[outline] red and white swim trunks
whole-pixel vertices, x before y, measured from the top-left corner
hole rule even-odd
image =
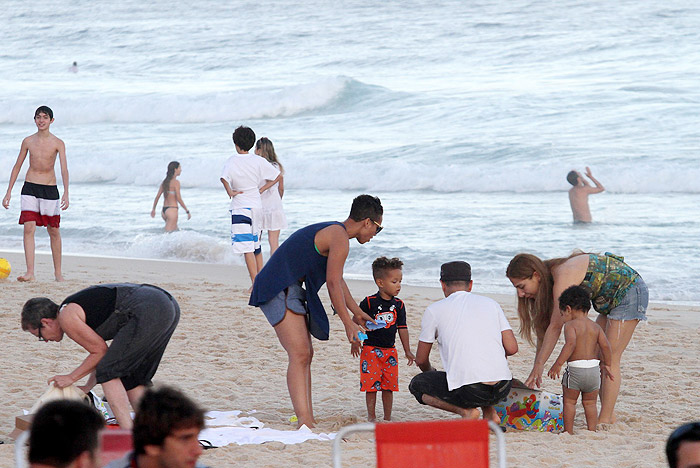
[[[27,222],[36,222],[36,226],[49,226],[58,228],[60,223],[60,205],[58,188],[54,185],[42,185],[29,182],[25,182],[22,188],[21,195],[21,212],[19,220],[19,224],[23,224]]]

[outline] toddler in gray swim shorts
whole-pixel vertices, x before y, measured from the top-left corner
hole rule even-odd
[[[581,393],[587,426],[589,430],[595,431],[597,424],[597,401],[601,380],[601,374],[612,380],[609,366],[611,361],[611,346],[601,327],[587,316],[591,306],[590,295],[587,290],[579,286],[570,286],[559,296],[559,307],[564,323],[565,344],[559,356],[549,371],[547,376],[557,379],[565,362],[567,366],[562,379],[564,401],[563,414],[565,432],[573,433],[573,425],[578,397]],[[601,364],[599,356],[604,360]]]

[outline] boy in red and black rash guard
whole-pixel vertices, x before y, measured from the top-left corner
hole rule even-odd
[[[398,332],[409,366],[416,360],[410,348],[406,319],[406,311],[403,301],[396,296],[400,292],[402,277],[402,262],[397,258],[379,257],[372,264],[374,278],[379,290],[375,295],[367,297],[359,303],[360,308],[380,324],[384,321],[384,326],[375,330],[369,330],[361,352],[354,346],[352,352],[355,357],[360,353],[361,375],[361,391],[366,392],[366,401],[369,421],[375,421],[376,393],[381,390],[385,421],[390,421],[393,401],[393,391],[398,391],[398,362],[395,338]]]

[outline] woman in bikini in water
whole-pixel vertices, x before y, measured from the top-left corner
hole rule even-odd
[[[154,201],[151,213],[151,217],[155,217],[157,203],[162,193],[164,200],[161,214],[166,223],[165,226],[165,231],[170,232],[178,230],[177,222],[178,220],[178,203],[184,208],[189,221],[191,215],[183,201],[180,194],[180,182],[176,179],[181,173],[182,169],[179,162],[172,161],[168,164],[166,177],[161,184]]]

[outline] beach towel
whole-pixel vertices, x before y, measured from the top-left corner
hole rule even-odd
[[[309,440],[331,440],[335,437],[335,433],[315,433],[305,426],[298,430],[280,430],[265,428],[263,423],[254,417],[248,416],[241,417],[241,411],[211,411],[206,413],[205,420],[206,428],[199,434],[199,439],[208,441],[214,446],[219,447],[234,443],[239,445],[250,444],[260,444],[275,441],[287,444],[297,444]]]

